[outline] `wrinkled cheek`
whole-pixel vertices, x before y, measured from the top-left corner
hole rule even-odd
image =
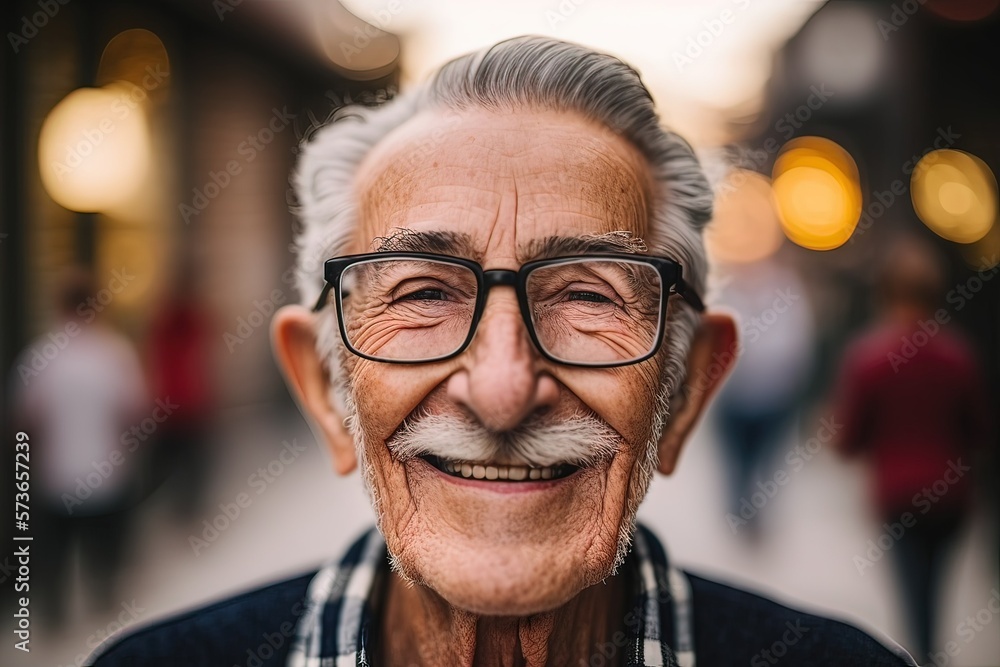
[[[367,463],[370,468],[370,482],[374,494],[379,504],[381,530],[388,536],[401,536],[405,533],[418,503],[414,493],[415,489],[409,478],[405,466],[394,459],[384,442],[378,439],[366,438],[365,443]]]
[[[645,441],[625,443],[624,447],[615,458],[609,470],[606,493],[608,498],[613,498],[617,501],[625,497],[636,476],[637,466],[641,464],[645,449]]]
[[[615,405],[612,412],[615,418],[610,424],[627,442],[627,447],[634,449],[643,447],[651,434],[651,427],[656,408],[656,398],[659,392],[659,365],[652,363],[645,363],[634,366],[611,370],[615,376],[605,395],[614,397]]]
[[[617,553],[620,530],[627,514],[631,480],[635,458],[631,451],[621,451],[589,491],[593,494],[579,503],[576,515],[577,519],[575,532],[587,541],[586,568],[591,578],[602,579],[609,574]]]
[[[352,370],[351,376],[354,398],[360,424],[364,431],[366,440],[377,440],[380,444],[396,427],[391,425],[394,419],[397,426],[405,415],[395,416],[394,403],[386,398],[395,395],[384,383],[375,362],[359,359]]]

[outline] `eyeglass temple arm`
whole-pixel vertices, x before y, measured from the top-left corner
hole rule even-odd
[[[702,300],[695,290],[682,278],[678,278],[673,291],[678,294],[694,308],[697,312],[704,312],[706,308]]]
[[[331,282],[326,282],[313,309],[313,312],[318,312],[322,310],[326,304],[330,292],[333,286]]]

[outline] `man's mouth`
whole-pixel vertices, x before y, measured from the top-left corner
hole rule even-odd
[[[441,472],[459,478],[506,482],[523,482],[560,479],[568,476],[579,470],[579,466],[565,463],[551,466],[539,467],[524,465],[502,465],[493,463],[450,460],[431,455],[420,457]]]

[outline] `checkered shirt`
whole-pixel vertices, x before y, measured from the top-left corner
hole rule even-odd
[[[327,564],[315,576],[309,585],[307,610],[300,620],[295,641],[288,658],[288,667],[375,667],[369,654],[373,623],[378,610],[374,609],[373,590],[377,575],[385,575],[390,568],[384,539],[374,527],[356,541],[339,560]],[[595,647],[594,655],[604,658],[608,651],[624,650],[628,667],[694,667],[694,648],[692,640],[691,591],[686,575],[670,565],[664,548],[649,530],[640,525],[636,531],[632,550],[623,567],[630,569],[634,583],[633,602],[622,620],[622,631],[613,636],[624,640]]]

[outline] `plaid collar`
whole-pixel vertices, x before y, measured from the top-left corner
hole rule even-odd
[[[298,625],[296,638],[288,657],[287,667],[373,667],[368,649],[374,615],[374,586],[377,575],[388,573],[389,567],[385,542],[374,527],[358,539],[339,560],[328,563],[313,577],[307,592],[307,608]],[[623,649],[628,667],[694,667],[695,663],[692,635],[691,589],[686,576],[671,566],[663,546],[649,530],[640,525],[636,529],[633,548],[624,566],[629,569],[634,586],[634,603],[621,622],[625,641],[605,644],[594,654],[607,658],[609,653]]]

